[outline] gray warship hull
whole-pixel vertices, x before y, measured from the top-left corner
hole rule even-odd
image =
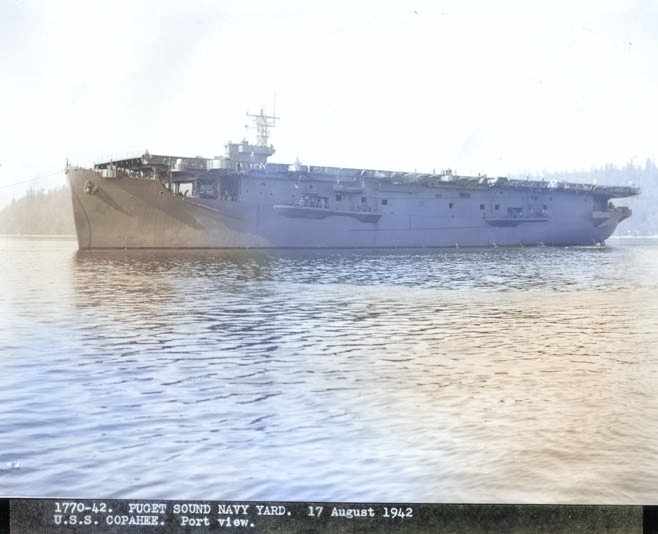
[[[215,168],[212,160],[145,155],[139,158],[97,165],[94,169],[68,168],[79,249],[138,248],[284,248],[457,247],[556,245],[591,245],[603,243],[615,230],[619,222],[630,215],[628,207],[615,207],[609,199],[637,194],[635,188],[457,176],[451,173],[421,174],[260,163],[249,168]]]
[[[247,116],[254,119],[258,137],[256,143],[226,143],[226,156],[207,159],[144,154],[138,157],[100,163],[89,169],[67,166],[79,249],[136,248],[360,248],[518,246],[541,245],[591,245],[604,242],[631,210],[613,205],[609,199],[638,194],[633,187],[616,187],[497,178],[459,176],[451,171],[424,174],[348,168],[318,167],[267,163],[275,148],[268,146],[268,129],[274,126],[276,117],[261,113]]]

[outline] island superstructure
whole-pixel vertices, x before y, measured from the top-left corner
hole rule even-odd
[[[266,161],[276,152],[268,142],[269,131],[277,119],[262,112],[250,116],[256,124],[257,142],[227,143],[225,156],[212,158],[149,154],[95,164],[92,169],[67,166],[79,249],[134,248],[340,248],[461,247],[557,245],[592,245],[604,243],[620,222],[631,215],[630,208],[614,205],[610,199],[638,195],[639,189],[629,186],[614,186],[480,176],[461,176],[450,170],[434,173],[399,172],[380,170],[273,163]]]

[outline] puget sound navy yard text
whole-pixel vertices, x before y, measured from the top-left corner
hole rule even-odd
[[[600,531],[600,524],[609,525],[605,532],[640,532],[644,523],[655,524],[653,512],[640,506],[530,505],[491,505],[463,504],[336,502],[292,502],[137,499],[21,499],[0,500],[0,531],[16,534],[102,534],[134,532],[156,534],[204,534],[213,532],[261,534],[274,532],[327,534],[346,531],[368,533],[412,534],[418,532],[453,532],[466,530],[482,530],[484,521],[491,531],[498,531],[502,520],[511,531],[530,532]]]
[[[173,524],[182,527],[209,527],[214,530],[218,527],[256,527],[261,519],[338,519],[353,520],[378,518],[400,521],[414,517],[413,507],[400,505],[350,504],[334,504],[328,505],[308,504],[292,506],[276,503],[251,503],[173,502],[114,501],[52,500],[51,505],[51,520],[47,522],[52,526],[69,527],[88,527],[101,529],[111,527],[162,527]]]

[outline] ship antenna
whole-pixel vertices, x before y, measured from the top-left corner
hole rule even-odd
[[[273,115],[265,115],[262,106],[260,112],[260,113],[256,115],[247,112],[247,116],[253,119],[256,127],[257,135],[257,145],[259,146],[268,147],[269,128],[275,127],[275,121],[279,118]]]

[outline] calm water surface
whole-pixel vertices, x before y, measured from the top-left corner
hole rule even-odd
[[[265,500],[658,504],[658,241],[613,241],[604,248],[539,248],[424,251],[316,251],[78,252],[74,240],[0,238],[0,495],[7,496]]]

